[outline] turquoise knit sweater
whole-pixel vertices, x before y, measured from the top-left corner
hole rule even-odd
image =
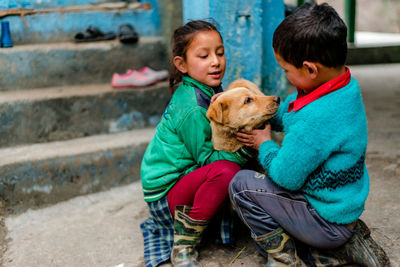
[[[367,122],[359,86],[356,80],[352,78],[346,86],[324,96],[308,104],[299,110],[288,112],[288,106],[290,102],[296,99],[297,93],[289,96],[279,109],[277,114],[271,122],[273,130],[282,130],[286,133],[281,146],[270,140],[262,143],[259,149],[259,161],[270,177],[276,184],[291,191],[299,191],[303,193],[313,208],[326,220],[333,223],[346,224],[355,221],[362,214],[369,191],[369,176],[364,162],[367,143]]]

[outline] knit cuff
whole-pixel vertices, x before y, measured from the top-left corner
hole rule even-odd
[[[238,158],[239,158],[246,163],[248,161],[252,159],[256,156],[257,152],[258,151],[247,148],[244,146],[239,149],[239,150],[235,152],[235,156],[236,154]]]
[[[280,148],[281,147],[272,140],[269,140],[262,143],[259,148],[259,153],[258,158],[260,163],[266,172],[268,173],[272,161],[276,156],[277,155]]]

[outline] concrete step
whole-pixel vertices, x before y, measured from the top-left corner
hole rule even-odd
[[[22,45],[6,49],[0,49],[0,91],[21,90],[67,85],[71,85],[101,83],[109,83],[114,72],[123,73],[128,69],[138,69],[145,66],[149,66],[155,69],[166,69],[167,65],[165,45],[162,37],[143,37],[137,44],[125,45],[117,40],[88,43],[75,43],[71,42],[44,44]]]
[[[99,84],[59,87],[31,90],[3,92],[0,96],[0,142],[0,147],[56,141],[93,135],[119,132],[146,127],[156,126],[168,102],[170,95],[167,82],[161,82],[151,87],[130,89],[114,89],[108,84]]]
[[[346,62],[347,65],[358,65],[377,64],[396,63],[400,63],[400,43],[396,45],[375,46],[371,45],[372,46],[350,46],[348,50],[348,56]]]
[[[17,213],[27,209],[61,201],[76,196],[104,190],[111,187],[130,183],[140,178],[140,166],[143,154],[154,133],[154,128],[145,128],[116,134],[110,134],[87,137],[64,141],[39,144],[0,149],[0,195],[10,209]]]
[[[400,34],[392,33],[370,32],[356,32],[355,37],[355,43],[350,45],[349,46],[348,55],[346,65],[357,65],[391,63],[400,63]]]

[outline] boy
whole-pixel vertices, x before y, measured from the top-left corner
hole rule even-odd
[[[260,162],[268,176],[249,170],[239,171],[230,185],[230,194],[231,200],[239,216],[250,229],[258,248],[264,254],[268,254],[268,267],[283,264],[294,266],[321,266],[320,261],[332,266],[339,264],[358,264],[369,266],[379,266],[379,259],[371,250],[380,249],[370,236],[366,226],[359,219],[369,192],[369,176],[364,162],[367,143],[367,122],[360,91],[357,81],[351,77],[349,70],[345,65],[347,50],[347,28],[334,9],[327,4],[320,5],[307,3],[299,8],[279,25],[273,36],[273,46],[276,59],[280,65],[286,72],[288,80],[297,87],[297,94],[290,95],[280,107],[277,114],[265,129],[238,133],[237,138],[247,146],[258,149]],[[271,128],[286,133],[281,146],[271,140]],[[293,238],[311,247],[305,252],[297,248]]]

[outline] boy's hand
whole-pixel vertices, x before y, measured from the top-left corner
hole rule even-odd
[[[221,93],[218,93],[212,96],[210,103],[212,103],[224,92],[219,92]]]
[[[270,124],[266,124],[264,129],[259,130],[257,129],[250,132],[244,131],[245,130],[240,130],[236,135],[237,140],[244,144],[245,146],[250,147],[251,147],[258,150],[260,146],[264,141],[271,140],[271,128]]]

